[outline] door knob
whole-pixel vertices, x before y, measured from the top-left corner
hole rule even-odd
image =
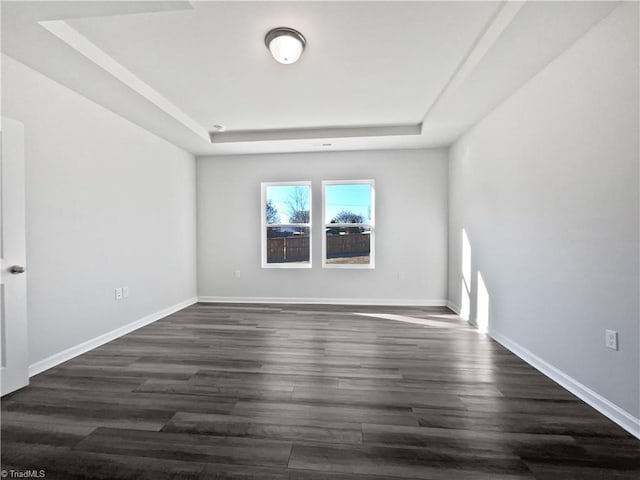
[[[22,266],[17,265],[13,265],[8,268],[8,271],[12,274],[20,274],[25,272],[25,268]]]

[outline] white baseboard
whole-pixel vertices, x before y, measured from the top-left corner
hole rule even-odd
[[[140,319],[82,343],[62,351],[37,362],[29,366],[29,377],[31,377],[100,346],[122,336],[167,316],[191,305],[197,303],[198,298],[191,298]]]
[[[460,315],[461,309],[461,307],[453,302],[448,300],[446,303],[446,306],[456,313],[458,315]]]
[[[381,299],[359,298],[310,298],[288,297],[233,297],[211,296],[199,296],[198,301],[202,303],[228,303],[251,304],[269,303],[278,304],[307,304],[330,305],[351,305],[394,306],[447,306],[447,300],[413,299]]]
[[[640,419],[621,408],[576,380],[542,359],[525,348],[507,338],[507,337],[495,331],[490,331],[489,336],[539,371],[559,384],[567,390],[604,415],[624,429],[636,437],[640,439]]]

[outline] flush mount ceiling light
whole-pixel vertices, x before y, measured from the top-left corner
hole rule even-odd
[[[301,33],[294,29],[287,27],[280,27],[270,30],[265,37],[265,44],[270,51],[275,60],[282,64],[291,64],[296,62],[300,57],[306,45],[306,39]]]

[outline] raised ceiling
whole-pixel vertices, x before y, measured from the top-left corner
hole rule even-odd
[[[616,6],[610,2],[268,2],[185,2],[2,2],[2,52],[196,155],[301,151],[412,148],[448,145],[549,63]],[[283,66],[272,59],[263,42],[266,32],[277,26],[289,26],[302,31],[309,43],[299,63]],[[213,125],[225,125],[225,131],[218,134]]]

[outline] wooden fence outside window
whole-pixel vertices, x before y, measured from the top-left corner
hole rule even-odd
[[[308,261],[310,251],[309,236],[292,236],[294,237],[274,238],[267,238],[267,259],[268,263],[277,263],[303,261]],[[358,233],[349,233],[345,235],[327,235],[326,240],[326,250],[327,258],[345,257],[350,256],[369,255],[370,251],[370,234]]]

